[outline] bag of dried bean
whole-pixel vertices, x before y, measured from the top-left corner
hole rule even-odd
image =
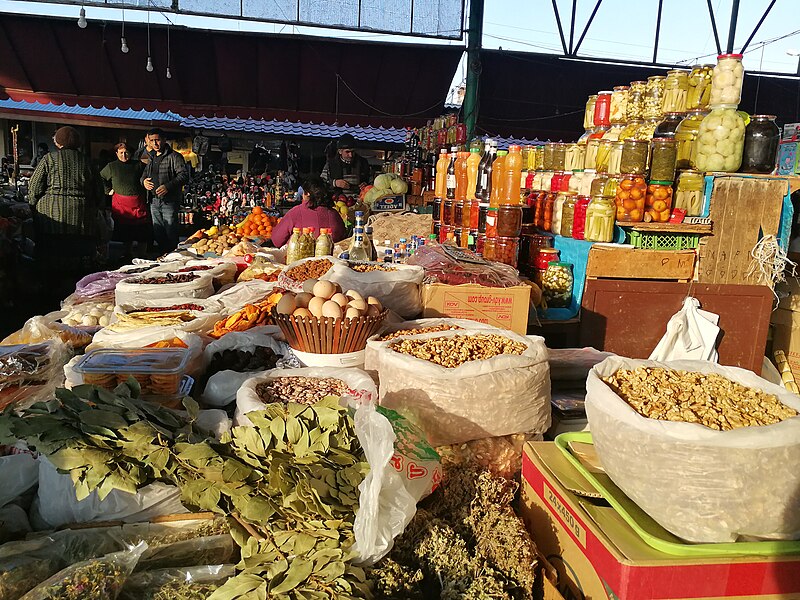
[[[800,514],[797,497],[800,486],[800,398],[746,370],[702,361],[659,362],[609,357],[589,371],[585,407],[596,450],[603,467],[616,485],[664,528],[687,541],[700,543],[727,542],[757,539],[800,539]]]
[[[435,446],[467,442],[471,440],[526,432],[541,433],[547,430],[551,421],[548,353],[543,338],[533,336],[525,337],[506,330],[466,330],[438,332],[398,337],[379,349],[377,358],[380,383],[380,404],[420,423],[430,443]]]

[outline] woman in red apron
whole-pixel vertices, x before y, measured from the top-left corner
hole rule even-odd
[[[148,210],[145,193],[140,181],[144,165],[139,161],[130,160],[131,151],[125,142],[115,145],[117,159],[104,167],[100,174],[105,186],[106,193],[112,197],[112,214],[114,222],[114,239],[125,243],[125,260],[134,257],[134,243],[137,243],[135,256],[142,257],[146,255],[149,241],[152,235],[152,225]]]

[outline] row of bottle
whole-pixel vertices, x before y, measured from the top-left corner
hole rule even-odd
[[[364,216],[362,211],[356,211],[354,215],[354,226],[351,244],[348,250],[346,258],[352,261],[373,261],[377,260],[377,252],[372,240],[372,228],[365,225],[364,220]]]
[[[314,237],[315,228],[293,228],[292,233],[287,246],[287,253],[286,260],[287,264],[306,258],[332,255],[333,249],[332,230],[327,228],[320,229],[319,237]]]

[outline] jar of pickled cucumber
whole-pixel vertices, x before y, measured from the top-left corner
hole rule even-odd
[[[677,156],[676,167],[679,169],[692,169],[696,168],[696,141],[698,136],[700,125],[704,118],[708,113],[702,109],[696,109],[688,112],[676,129],[675,136],[677,147]]]
[[[609,160],[612,144],[611,140],[601,139],[598,144],[595,160],[595,170],[599,173],[608,173]]]
[[[638,175],[642,175],[646,174],[648,164],[648,156],[649,150],[647,141],[634,139],[626,139],[623,143],[621,162],[620,168],[622,173],[629,173]]]
[[[675,112],[682,113],[686,111],[687,100],[689,85],[688,78],[689,72],[681,69],[674,69],[667,72],[665,83],[664,99],[662,105],[662,111],[665,113]]]
[[[612,91],[610,111],[610,120],[611,124],[624,124],[627,119],[626,115],[629,86],[615,86]]]
[[[544,144],[540,144],[534,148],[535,166],[535,170],[544,170]]]
[[[562,171],[567,170],[565,166],[565,156],[567,144],[562,142],[558,142],[554,144],[553,151],[553,162],[554,170],[558,171]]]
[[[584,169],[596,169],[596,159],[600,142],[600,139],[596,138],[590,138],[587,142],[584,160]]]
[[[628,122],[624,128],[620,133],[619,140],[624,141],[630,139],[639,139],[639,135],[638,133],[644,122],[642,119],[636,119]]]
[[[720,105],[738,105],[741,100],[741,92],[744,79],[744,71],[742,63],[742,54],[724,54],[718,56],[711,83],[709,106]]]
[[[593,196],[587,210],[584,239],[588,241],[599,242],[611,242],[614,237],[614,229],[616,213],[616,207],[613,199],[600,195]]]
[[[645,220],[649,222],[665,223],[669,221],[672,205],[673,190],[671,181],[659,181],[651,180],[647,187],[647,193],[645,199],[645,209],[646,213]]]
[[[573,143],[571,144],[567,144],[565,152],[565,163],[564,170],[569,171],[579,170],[584,168],[585,152],[585,148],[577,143]]]
[[[576,200],[576,203],[574,211],[572,234],[573,239],[582,240],[584,239],[585,226],[587,209],[592,197],[585,195],[579,195]]]
[[[633,81],[630,85],[626,107],[626,121],[630,121],[644,118],[644,99],[646,88],[646,81]]]
[[[620,222],[639,222],[643,221],[645,212],[645,200],[647,192],[647,184],[644,177],[639,174],[624,174],[615,194],[616,220]]]
[[[554,165],[555,153],[555,142],[548,142],[544,144],[543,159],[543,170],[547,171],[551,171],[556,170]]]
[[[572,230],[574,219],[574,211],[576,203],[577,194],[571,192],[567,194],[562,210],[560,235],[564,237],[572,237]]]
[[[701,121],[696,144],[696,168],[701,171],[735,172],[740,168],[744,144],[745,125],[742,116],[736,111],[736,105],[724,105],[711,106],[711,112]]]
[[[608,171],[609,175],[617,175],[621,173],[621,164],[623,147],[625,142],[621,141],[615,141],[611,143],[611,150],[609,156],[609,160]]]
[[[650,178],[661,181],[673,181],[675,176],[676,154],[676,145],[675,140],[667,138],[654,138],[651,143],[650,156]]]
[[[595,103],[594,112],[594,127],[606,127],[610,126],[610,112],[612,92],[610,91],[602,91],[598,93]]]
[[[621,175],[608,175],[608,179],[606,181],[601,193],[605,197],[613,199],[615,196],[619,185],[621,181]]]
[[[541,277],[541,281],[542,295],[548,308],[566,308],[571,306],[574,282],[573,264],[564,262],[550,262]]]
[[[592,129],[594,126],[594,120],[595,106],[597,99],[597,95],[590,95],[587,100],[585,107],[584,119],[583,123],[584,129]]]
[[[699,216],[702,214],[704,195],[704,177],[703,173],[693,170],[684,170],[679,173],[675,187],[674,194],[674,207],[685,210],[687,216]]]
[[[745,131],[745,140],[741,171],[747,173],[770,173],[774,170],[776,163],[776,156],[780,140],[781,132],[775,121],[776,117],[769,115],[753,115]]]
[[[707,108],[709,104],[713,69],[713,65],[695,65],[692,69],[688,79],[689,86],[687,98],[687,111]]]
[[[660,119],[663,114],[662,108],[665,90],[666,77],[656,75],[648,78],[646,84],[644,102],[644,119]]]
[[[683,112],[667,112],[664,116],[663,120],[658,124],[654,133],[654,138],[674,138],[675,133],[679,124],[683,120],[684,114]]]

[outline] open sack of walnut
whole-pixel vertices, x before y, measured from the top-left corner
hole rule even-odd
[[[597,452],[606,472],[618,487],[667,530],[691,543],[729,542],[750,539],[800,539],[800,507],[797,500],[800,487],[800,398],[746,370],[700,361],[677,361],[666,363],[610,357],[593,368],[587,380],[586,412]]]

